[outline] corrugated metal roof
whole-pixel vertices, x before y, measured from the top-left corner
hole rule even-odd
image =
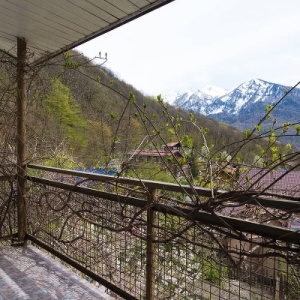
[[[27,46],[32,55],[28,58],[31,63],[36,63],[57,55],[67,50],[75,47],[157,8],[174,0],[4,0],[0,2],[0,49],[11,56],[16,57],[16,45],[17,37],[25,38],[27,42]]]

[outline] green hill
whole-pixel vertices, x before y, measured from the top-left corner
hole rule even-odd
[[[243,141],[246,136],[234,128],[201,115],[192,116],[187,112],[164,103],[160,97],[154,98],[145,96],[133,87],[120,80],[109,70],[96,64],[85,57],[75,52],[69,52],[50,61],[45,65],[28,70],[27,128],[28,146],[28,162],[42,163],[62,167],[100,167],[108,165],[111,161],[116,160],[121,164],[125,166],[128,151],[135,149],[148,149],[153,146],[158,148],[171,141],[183,141],[197,159],[203,157],[203,153],[210,149],[205,155],[210,157],[212,161],[218,160],[222,155],[233,161],[252,163],[254,158],[260,154],[267,142],[262,140]],[[9,119],[6,123],[11,125],[2,129],[2,136],[8,138],[13,145],[13,137],[7,132],[14,127],[15,119],[10,117],[9,113],[13,108],[14,97],[12,92],[7,90],[9,86],[13,86],[14,72],[2,62],[1,73],[2,104],[7,108],[7,112],[2,112],[1,119]]]

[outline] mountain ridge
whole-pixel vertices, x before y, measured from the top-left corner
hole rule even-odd
[[[180,107],[188,111],[192,111],[196,113],[200,113],[217,121],[227,123],[242,131],[248,128],[253,128],[265,114],[267,105],[273,105],[283,97],[285,96],[284,100],[276,108],[272,113],[273,118],[280,124],[288,122],[291,123],[299,123],[300,109],[300,88],[294,88],[291,92],[287,93],[292,87],[270,82],[262,79],[254,78],[239,85],[235,88],[227,91],[222,95],[213,96],[205,93],[201,90],[194,89],[193,94],[190,89],[189,92],[183,93],[172,99],[167,99],[168,102],[177,107]],[[293,143],[300,147],[300,139],[293,138]],[[271,126],[269,122],[267,127]]]

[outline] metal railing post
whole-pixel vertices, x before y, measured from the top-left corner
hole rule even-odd
[[[155,249],[153,241],[155,233],[154,226],[155,218],[155,214],[152,203],[153,205],[155,198],[155,194],[156,190],[154,189],[149,189],[149,193],[147,199],[147,205],[149,206],[147,210],[147,235],[146,256],[146,260],[147,258],[146,265],[146,300],[149,300],[154,299],[155,283]]]
[[[25,204],[26,182],[26,172],[25,155],[26,139],[25,116],[26,101],[25,92],[25,76],[26,54],[26,43],[25,39],[17,37],[17,100],[16,98],[17,105],[17,172],[17,206],[18,228],[18,242],[23,243],[25,238],[26,232],[26,208]]]

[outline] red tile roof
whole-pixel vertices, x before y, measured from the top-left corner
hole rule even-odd
[[[166,157],[180,154],[178,155],[182,156],[178,150],[159,150],[153,149],[155,150],[149,150],[131,151],[127,153],[130,155],[136,156],[140,156],[147,157],[145,156],[152,157]]]
[[[282,194],[293,196],[300,196],[300,171],[295,171],[277,170],[271,171],[267,169],[253,168],[245,172],[241,172],[239,182],[240,186],[244,188],[249,188],[257,190],[263,190],[268,187],[270,187],[265,191],[268,192]]]
[[[179,142],[171,142],[169,143],[163,146],[165,146],[170,148],[175,147],[181,147],[181,143]]]

